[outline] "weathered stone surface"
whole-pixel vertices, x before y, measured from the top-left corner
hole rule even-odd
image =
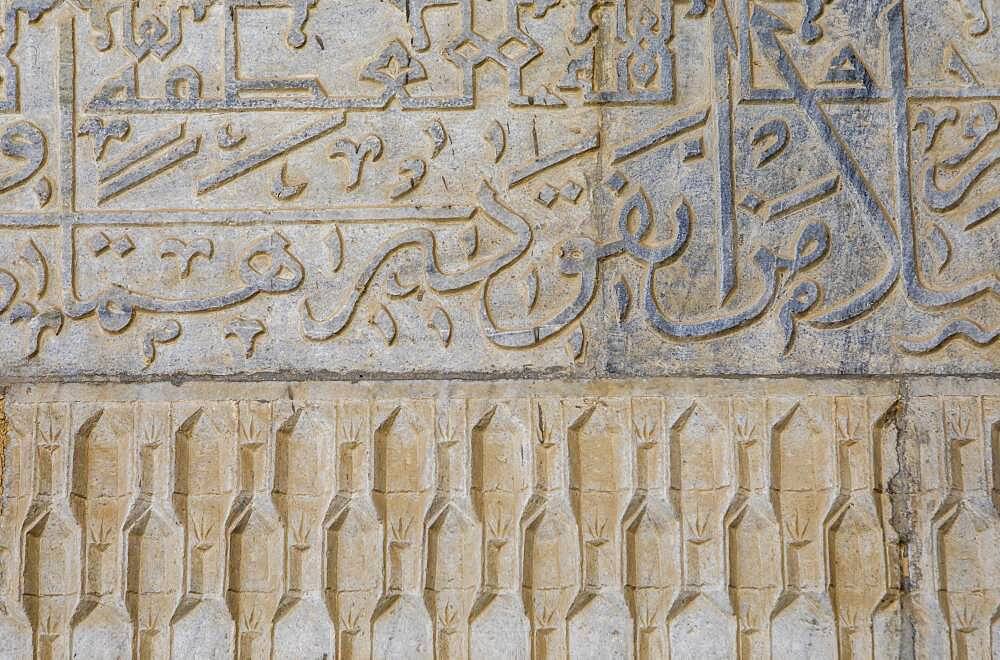
[[[6,170],[0,188],[0,368],[16,379],[272,374],[285,376],[567,374],[987,373],[996,370],[998,225],[996,221],[997,38],[983,0],[741,0],[732,2],[625,0],[420,0],[264,3],[236,1],[78,4],[29,0],[6,9],[1,136]]]
[[[343,384],[289,383],[14,387],[7,393],[3,505],[0,509],[2,636],[9,657],[80,657],[438,657],[831,657],[988,657],[995,652],[995,613],[1000,606],[998,490],[1000,389],[994,380],[653,380],[633,381]]]
[[[0,658],[700,657],[1000,657],[1000,385],[1000,269],[1000,0],[14,0],[3,6],[0,37],[0,509]]]

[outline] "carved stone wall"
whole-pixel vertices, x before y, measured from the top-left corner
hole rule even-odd
[[[0,8],[0,660],[11,658],[679,658],[1000,658],[1000,113],[1000,0],[7,0]]]
[[[10,657],[86,658],[558,657],[988,657],[997,649],[1000,557],[1000,388],[993,380],[920,380],[893,382],[812,380],[733,381],[672,379],[579,383],[551,382],[337,384],[195,384],[172,386],[18,386],[7,394],[0,589],[0,636]]]
[[[152,5],[116,1],[22,0],[4,8],[0,140],[0,313],[0,365],[9,379],[145,378],[263,373],[286,377],[542,374],[576,375],[989,373],[997,368],[998,225],[997,110],[1000,82],[994,0],[274,0],[170,0]]]

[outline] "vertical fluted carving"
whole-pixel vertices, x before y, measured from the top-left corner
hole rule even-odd
[[[1000,607],[1000,586],[995,579],[1000,562],[996,548],[1000,538],[997,512],[993,507],[986,471],[988,452],[981,399],[973,397],[943,397],[941,414],[943,441],[946,448],[947,494],[934,516],[937,540],[938,593],[942,610],[950,628],[952,656],[961,660],[989,656],[993,655],[992,624]]]
[[[73,617],[73,649],[81,655],[96,655],[110,644],[127,648],[132,637],[130,619],[125,607],[122,574],[123,525],[135,490],[133,486],[133,463],[130,459],[133,453],[134,407],[116,404],[102,407],[73,406],[74,425],[72,483],[69,503],[83,532],[83,595]]]
[[[470,432],[472,505],[481,529],[481,553],[482,561],[481,584],[472,615],[472,636],[475,643],[477,634],[500,654],[515,656],[527,647],[529,625],[520,599],[522,531],[520,521],[531,493],[533,449],[531,431],[531,405],[528,399],[502,401],[482,400],[470,401],[468,415]]]
[[[282,589],[284,536],[272,498],[274,467],[274,437],[271,420],[271,404],[240,401],[237,411],[238,494],[227,517],[226,527],[229,540],[226,601],[236,624],[237,659],[269,657],[271,653],[272,624]]]
[[[35,491],[23,526],[22,601],[32,628],[35,654],[40,660],[54,660],[71,657],[72,616],[80,595],[82,556],[81,531],[69,507],[70,477],[72,450],[70,406],[63,404],[44,404],[37,406],[32,424],[35,449]]]
[[[367,402],[339,404],[337,411],[336,455],[337,465],[337,492],[324,521],[326,532],[326,601],[335,624],[337,657],[353,660],[363,660],[372,657],[372,622],[382,590],[384,526],[376,511],[371,491],[370,467],[372,454],[370,408]]]
[[[635,452],[636,492],[625,514],[626,558],[625,591],[633,622],[633,640],[634,656],[640,660],[669,657],[668,614],[682,587],[680,559],[680,522],[673,502],[667,492],[667,449],[663,405],[660,399],[651,396],[632,399],[630,420]]]
[[[171,648],[171,615],[177,606],[182,590],[184,547],[184,531],[173,508],[172,458],[174,445],[170,438],[171,412],[169,404],[146,403],[136,406],[136,426],[138,444],[139,496],[129,514],[126,524],[127,533],[126,600],[133,629],[133,658],[139,659],[169,656]]]
[[[273,496],[283,531],[284,553],[284,591],[275,616],[274,651],[276,657],[319,657],[332,651],[334,638],[333,623],[323,599],[322,580],[325,539],[324,518],[336,489],[335,455],[336,451],[336,417],[334,404],[327,402],[277,401],[273,408],[273,426],[275,430],[275,470]]]
[[[567,406],[568,429],[567,433],[570,499],[578,530],[582,567],[582,584],[570,611],[570,653],[576,654],[591,646],[593,637],[602,636],[615,644],[608,651],[617,656],[630,656],[632,624],[622,588],[622,518],[633,492],[631,434],[627,433],[626,405],[622,399],[601,399],[593,401],[579,401]]]
[[[235,653],[235,627],[232,615],[225,601],[227,574],[227,518],[237,495],[236,469],[239,453],[236,404],[232,402],[183,402],[174,404],[175,480],[173,501],[175,509],[185,529],[185,593],[173,618],[173,653],[183,655],[201,651],[229,656]]]
[[[741,659],[771,657],[771,620],[782,586],[780,528],[771,498],[770,448],[767,442],[767,410],[761,401],[735,398],[731,403],[731,427],[736,450],[738,494],[726,515],[729,541],[730,593],[737,616],[738,627],[736,654]]]
[[[732,440],[727,427],[728,401],[712,399],[670,401],[670,491],[681,516],[683,588],[670,616],[671,647],[683,646],[688,651],[708,654],[733,652],[736,638],[736,624],[729,597],[726,564],[724,517],[734,494],[734,464]]]
[[[439,406],[435,428],[435,452],[437,459],[437,489],[426,520],[427,552],[424,598],[434,623],[434,657],[446,660],[470,657],[469,621],[480,581],[481,558],[478,540],[481,534],[473,514],[467,477],[468,469],[469,426],[465,401],[455,400]]]
[[[421,655],[432,653],[433,643],[432,623],[423,596],[425,549],[424,523],[433,495],[435,455],[435,407],[432,401],[410,400],[382,403],[375,412],[373,498],[384,526],[383,543],[383,593],[375,613],[374,634],[386,636],[389,655],[406,652]],[[395,631],[406,630],[406,635]]]
[[[424,398],[132,401],[8,403],[0,530],[0,629],[14,658],[100,657],[110,645],[127,657],[310,657],[369,658],[402,653],[418,657],[464,658],[490,647],[509,657],[784,657],[807,645],[817,653],[847,658],[881,658],[898,653],[901,617],[913,616],[915,643],[932,657],[976,658],[994,655],[1000,596],[1000,516],[997,511],[1000,397],[923,395],[907,401],[851,390],[846,393],[684,397],[644,391],[629,396],[467,397],[456,391]],[[912,525],[905,538],[894,529],[902,520]],[[909,514],[900,501],[918,502]]]
[[[524,547],[522,576],[525,605],[532,628],[532,657],[536,660],[546,660],[565,657],[568,651],[567,618],[571,604],[579,588],[579,561],[578,531],[574,521],[567,491],[565,464],[566,435],[562,410],[558,401],[540,400],[535,402],[534,419],[535,454],[535,491],[523,518]]]

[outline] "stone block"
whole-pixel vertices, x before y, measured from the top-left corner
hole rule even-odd
[[[496,657],[741,657],[987,657],[992,653],[1000,526],[997,479],[1000,391],[992,380],[922,379],[891,381],[810,379],[646,379],[594,381],[400,382],[369,384],[307,383],[191,383],[184,385],[44,385],[11,387],[4,405],[3,493],[0,511],[0,635],[12,657],[105,657]]]
[[[0,655],[4,658],[329,658],[1000,657],[998,562],[999,469],[1000,207],[1000,0],[92,0],[21,0],[1,9],[0,47]]]
[[[581,377],[628,375],[991,373],[997,368],[997,278],[996,37],[982,0],[878,1],[438,0],[320,2],[169,2],[154,6],[39,2],[7,9],[0,134],[8,172],[0,182],[0,339],[0,367],[10,380],[145,379],[256,374],[285,378],[547,375]]]

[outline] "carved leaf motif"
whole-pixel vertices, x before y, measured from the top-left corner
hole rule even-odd
[[[429,323],[430,327],[437,331],[439,337],[445,347],[449,346],[452,333],[452,324],[450,318],[442,307],[437,306],[433,312]]]
[[[376,326],[380,330],[387,345],[392,345],[396,339],[397,333],[397,325],[395,319],[384,305],[381,305],[378,310],[372,318],[370,322]]]

